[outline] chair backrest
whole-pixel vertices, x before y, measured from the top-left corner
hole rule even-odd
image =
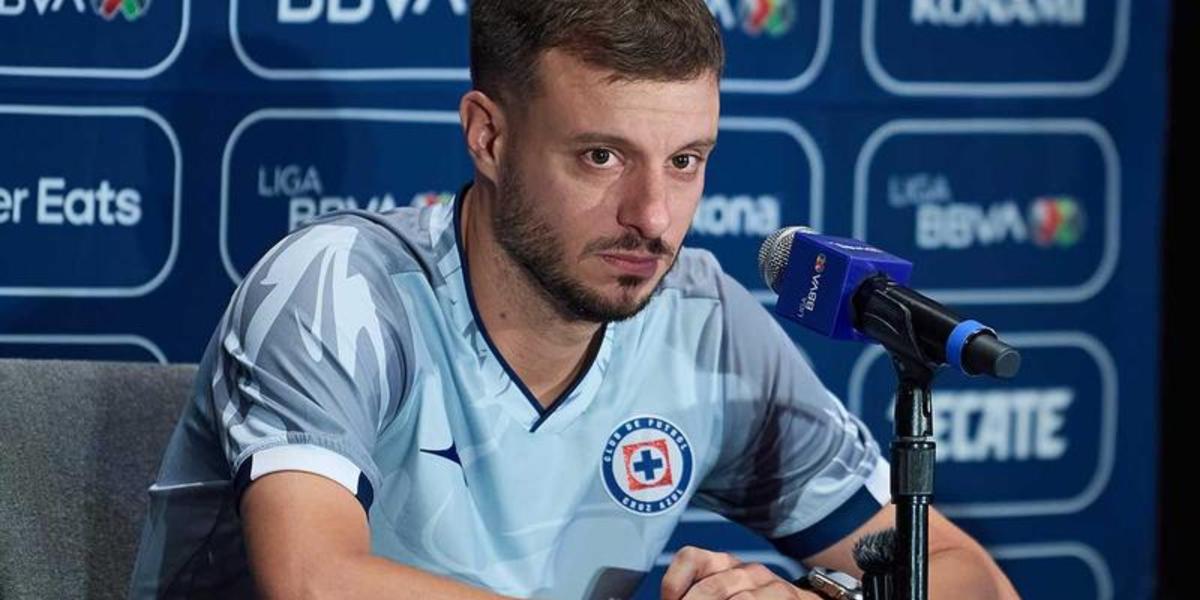
[[[197,366],[77,361],[1,359],[0,364],[0,598],[124,598],[148,501],[146,490],[154,478],[170,433],[190,394]]]

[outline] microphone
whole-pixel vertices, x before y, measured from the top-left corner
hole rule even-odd
[[[939,365],[947,364],[969,375],[986,375],[1006,379],[1015,376],[1020,367],[1020,356],[1017,350],[999,340],[995,331],[974,320],[964,320],[939,303],[905,286],[911,278],[912,263],[856,240],[823,235],[805,227],[787,227],[771,234],[759,249],[760,272],[769,288],[780,295],[775,312],[833,339],[884,343],[886,347],[908,353],[923,364]]]
[[[864,573],[861,582],[863,600],[891,600],[896,592],[893,577],[895,566],[895,547],[896,529],[891,528],[865,535],[856,542],[852,552],[855,562]]]

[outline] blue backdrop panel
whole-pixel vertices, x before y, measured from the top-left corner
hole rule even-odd
[[[708,0],[729,48],[719,145],[687,244],[714,250],[726,268],[769,306],[773,300],[758,278],[754,254],[765,235],[786,224],[809,224],[828,233],[862,238],[915,262],[915,286],[997,328],[1025,352],[1020,378],[1005,384],[945,374],[934,389],[938,507],[987,545],[1027,599],[1153,597],[1158,381],[1159,241],[1168,10],[1163,0]],[[319,214],[345,208],[376,210],[444,202],[472,175],[454,111],[467,85],[467,0],[0,0],[0,355],[154,361],[197,361],[235,285],[274,241]],[[893,380],[886,357],[877,347],[831,342],[784,324],[824,380],[885,444],[890,438]],[[741,528],[702,511],[690,510],[640,597],[651,598],[673,550],[684,544],[726,549],[794,575],[799,567]]]

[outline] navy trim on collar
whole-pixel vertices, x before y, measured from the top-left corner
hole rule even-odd
[[[590,352],[585,365],[580,370],[572,382],[548,407],[544,408],[509,364],[492,340],[477,308],[471,282],[468,262],[462,238],[462,214],[467,192],[473,184],[469,182],[462,187],[455,201],[453,223],[456,246],[460,261],[465,290],[472,316],[487,346],[509,377],[523,394],[537,413],[538,417],[530,429],[531,433],[535,432],[549,417],[571,394],[589,373],[596,358],[599,354],[598,347]],[[600,335],[600,343],[603,344],[608,323],[604,323]]]

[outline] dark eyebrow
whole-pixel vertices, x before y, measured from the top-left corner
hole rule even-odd
[[[624,148],[634,146],[629,140],[621,136],[596,132],[584,132],[571,136],[571,142],[577,144],[595,144],[617,146]]]
[[[629,140],[621,136],[596,132],[585,132],[571,136],[571,142],[575,144],[594,144],[609,145],[622,148],[633,148],[634,144]],[[689,142],[680,148],[677,152],[688,150],[697,150],[702,151],[709,150],[716,145],[716,137],[706,137]]]
[[[715,137],[710,137],[708,138],[704,138],[693,141],[683,146],[680,150],[692,150],[705,151],[710,150],[715,147],[717,141]]]

